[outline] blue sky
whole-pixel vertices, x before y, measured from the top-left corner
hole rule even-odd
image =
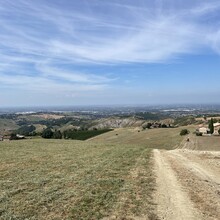
[[[143,104],[209,103],[219,103],[220,91],[220,1],[180,0],[119,0],[82,0],[78,1],[64,0],[0,0],[0,98],[1,106],[27,106],[50,105],[83,105],[130,104],[134,105]]]

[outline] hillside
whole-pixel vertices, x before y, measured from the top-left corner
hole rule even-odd
[[[186,126],[188,127],[150,129],[142,130],[138,128],[119,128],[97,136],[86,141],[33,139],[16,141],[0,142],[0,219],[77,219],[87,220],[106,219],[110,220],[117,219],[134,220],[138,219],[155,220],[163,219],[168,220],[184,219],[207,220],[220,219],[219,194],[220,177],[219,168],[220,151],[219,137],[197,137],[193,132],[196,126]],[[190,129],[191,133],[187,136],[179,136],[180,131],[184,128]]]
[[[90,142],[100,143],[119,144],[137,144],[153,148],[173,149],[174,148],[182,141],[183,137],[180,136],[179,133],[182,128],[167,128],[149,129],[143,130],[136,128],[118,128],[120,129],[115,129],[115,130],[93,138],[88,140]]]
[[[155,207],[151,202],[152,194],[155,183],[151,168],[151,152],[148,148],[138,145],[129,145],[95,144],[78,141],[48,140],[39,139],[37,140],[13,141],[0,143],[0,196],[0,219],[40,219],[99,219],[116,216],[120,219],[130,216],[155,216],[154,212]]]

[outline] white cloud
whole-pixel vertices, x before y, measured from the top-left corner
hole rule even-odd
[[[168,9],[161,9],[160,14],[156,14],[157,8],[142,9],[137,6],[120,5],[123,9],[123,13],[118,15],[119,11],[111,11],[112,20],[108,20],[110,16],[101,14],[94,10],[102,9],[92,7],[90,12],[85,10],[81,12],[76,10],[71,11],[65,8],[52,7],[48,5],[35,2],[23,1],[19,0],[5,5],[5,11],[13,6],[15,14],[23,16],[21,21],[4,20],[6,18],[1,18],[0,22],[4,31],[6,29],[6,34],[0,33],[1,44],[8,48],[12,48],[19,52],[35,56],[47,57],[60,60],[67,60],[73,62],[95,62],[100,63],[141,62],[162,62],[176,55],[184,53],[190,53],[198,49],[204,45],[204,36],[210,33],[210,28],[205,26],[205,24],[198,23],[196,19],[209,12],[219,9],[219,4],[211,2],[197,6],[191,9],[191,13],[183,15],[184,10],[176,8],[176,11],[172,10],[170,14]],[[30,21],[24,21],[23,18],[30,18]],[[212,30],[213,34],[218,30]]]
[[[80,6],[70,1],[70,7],[63,5],[58,6],[55,1],[48,1],[6,0],[1,2],[0,11],[0,57],[1,83],[7,86],[12,85],[20,89],[24,86],[29,89],[46,90],[55,89],[64,91],[101,90],[117,79],[110,77],[105,73],[101,76],[96,74],[77,70],[76,65],[90,65],[136,63],[154,63],[169,62],[183,54],[196,53],[204,48],[208,48],[220,53],[220,37],[218,25],[200,21],[220,9],[220,4],[214,0],[206,3],[198,3],[189,5],[184,9],[175,6],[171,7],[165,7],[165,1],[157,1],[156,5],[148,1],[137,1],[136,5],[130,0],[130,4],[106,3],[102,1],[93,1],[98,4],[93,4],[88,1]],[[73,66],[71,70],[64,68],[67,63]],[[174,4],[174,0],[169,2]]]
[[[68,71],[58,68],[51,67],[47,65],[41,65],[37,67],[37,70],[42,73],[42,75],[51,78],[49,77],[54,77],[61,80],[65,80],[69,82],[81,83],[92,84],[97,83],[95,84],[100,84],[107,83],[111,81],[116,80],[114,79],[108,78],[104,76],[99,76],[92,74],[87,74],[80,72],[74,72]]]
[[[4,85],[5,88],[10,88],[14,89],[16,86],[16,89],[32,91],[40,92],[53,93],[60,93],[65,94],[69,92],[71,93],[74,92],[96,91],[103,90],[108,85],[102,84],[90,84],[62,83],[62,84],[53,80],[42,77],[29,76],[21,75],[11,75],[1,74],[0,80],[0,84]]]

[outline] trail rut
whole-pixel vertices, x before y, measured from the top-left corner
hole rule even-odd
[[[157,204],[157,214],[160,219],[179,220],[189,220],[193,219],[197,220],[214,220],[220,219],[220,152],[203,152],[188,150],[177,149],[172,151],[154,150],[155,172],[157,180],[157,190],[155,194],[155,201]]]

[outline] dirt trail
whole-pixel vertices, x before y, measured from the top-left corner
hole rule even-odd
[[[157,208],[158,216],[162,219],[172,220],[173,219],[198,219],[215,220],[220,219],[220,152],[203,152],[181,149],[170,151],[164,151],[154,150],[155,166],[155,170],[157,178],[157,191],[155,195],[155,199],[157,204]]]
[[[186,192],[182,188],[180,183],[179,183],[174,171],[171,167],[167,158],[165,151],[154,150],[155,161],[155,165],[157,176],[157,185],[158,189],[156,193],[156,202],[158,205],[158,216],[162,219],[173,220],[180,219],[178,220],[191,219],[201,219],[199,215],[196,211]]]

